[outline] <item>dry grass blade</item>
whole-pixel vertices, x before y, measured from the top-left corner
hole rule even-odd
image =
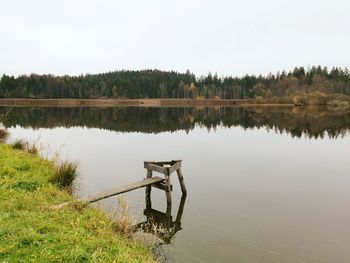
[[[118,198],[118,206],[116,211],[114,215],[114,217],[117,229],[127,236],[130,237],[134,231],[135,220],[132,211],[131,207],[124,197],[122,196]]]
[[[33,154],[34,154],[34,155],[39,153],[39,150],[37,146],[35,145],[37,144],[32,143],[34,144],[27,144],[27,148],[26,149],[28,153]]]

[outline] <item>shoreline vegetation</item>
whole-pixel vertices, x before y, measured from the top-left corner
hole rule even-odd
[[[59,165],[53,161],[40,157],[37,150],[33,151],[33,146],[29,146],[23,143],[5,144],[9,133],[4,129],[0,129],[0,197],[4,202],[0,202],[0,262],[7,262],[107,262],[154,262],[151,248],[133,240],[122,233],[117,222],[100,209],[78,202],[69,192],[72,182],[76,175],[77,164],[64,162]],[[52,205],[69,201],[71,204],[59,210],[52,209]]]
[[[36,107],[44,106],[53,107],[51,106],[66,107],[73,107],[77,106],[90,107],[88,106],[97,107],[113,107],[124,106],[147,107],[180,107],[213,106],[252,106],[257,104],[255,100],[242,99],[238,100],[222,99],[29,99],[16,98],[12,99],[0,99],[0,106],[38,106]],[[266,106],[272,105],[274,106],[278,105],[283,106],[294,106],[293,103],[262,103],[259,105]]]
[[[280,98],[274,97],[268,98],[264,98],[260,96],[254,99],[106,99],[108,98],[100,99],[37,99],[15,98],[6,99],[0,98],[0,106],[12,106],[10,107],[23,106],[50,107],[123,107],[205,107],[268,107],[272,106],[287,107],[316,106],[321,106],[350,107],[350,97],[342,94],[327,94],[320,92],[315,92],[307,95],[301,94],[292,96],[288,98]]]

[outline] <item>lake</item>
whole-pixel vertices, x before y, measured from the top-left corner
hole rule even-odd
[[[174,190],[171,211],[167,210],[165,193],[158,189],[152,189],[152,211],[158,211],[157,215],[171,221],[175,228],[166,232],[168,236],[159,242],[156,249],[160,260],[164,262],[350,262],[350,205],[350,176],[349,169],[350,137],[350,109],[280,107],[276,108],[125,108],[90,108],[26,107],[8,108],[1,107],[0,113],[9,112],[9,117],[3,124],[10,129],[11,139],[21,138],[43,145],[43,155],[50,156],[58,151],[62,158],[79,162],[80,173],[75,194],[81,197],[140,180],[146,176],[143,160],[183,160],[182,169],[188,193],[187,198],[181,198],[181,190],[175,173],[171,178]],[[123,195],[132,208],[137,224],[146,220],[145,189],[139,189]],[[96,204],[112,214],[118,204],[116,196]]]

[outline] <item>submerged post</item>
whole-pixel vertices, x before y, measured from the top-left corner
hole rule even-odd
[[[170,205],[171,205],[172,201],[171,194],[171,190],[172,190],[170,182],[170,176],[169,171],[167,175],[166,173],[165,175],[166,193],[167,204]]]

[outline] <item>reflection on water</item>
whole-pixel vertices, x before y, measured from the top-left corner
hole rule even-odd
[[[157,189],[152,190],[152,203],[145,203],[144,190],[129,191],[125,196],[136,212],[137,221],[143,229],[150,230],[146,225],[164,226],[152,232],[163,238],[162,248],[169,262],[350,262],[350,230],[348,226],[350,219],[349,199],[350,195],[349,156],[350,150],[350,117],[348,109],[334,110],[321,108],[217,108],[194,109],[190,108],[105,108],[0,108],[0,114],[10,110],[10,117],[5,123],[9,128],[12,138],[21,138],[35,141],[38,137],[43,145],[49,145],[53,150],[62,148],[61,156],[78,161],[81,173],[78,196],[85,196],[141,180],[145,175],[143,160],[153,160],[182,159],[188,195],[185,210],[180,187],[174,185],[172,211],[167,207],[164,192]],[[116,207],[116,201],[112,198],[101,205],[109,211]]]
[[[338,109],[323,107],[298,108],[290,107],[248,108],[229,107],[219,108],[139,108],[135,107],[121,108],[86,108],[82,107],[64,108],[55,107],[51,108],[25,107],[10,108],[0,107],[0,115],[9,112],[9,117],[3,124],[8,127],[19,125],[23,127],[41,128],[68,127],[83,127],[107,129],[112,131],[154,133],[183,130],[190,131],[197,125],[211,129],[215,129],[220,126],[227,127],[240,126],[244,128],[261,128],[272,129],[281,133],[285,132],[294,137],[300,137],[304,135],[311,138],[323,138],[326,134],[332,138],[342,137],[350,129],[350,109]]]
[[[166,244],[170,244],[172,240],[178,231],[182,230],[181,224],[181,220],[184,210],[186,195],[182,195],[181,199],[175,220],[173,219],[171,211],[172,205],[167,204],[166,212],[162,212],[152,208],[152,204],[151,199],[146,196],[146,209],[144,210],[144,214],[146,217],[146,221],[139,223],[136,227],[136,229],[140,229],[145,232],[153,234],[162,240]]]

